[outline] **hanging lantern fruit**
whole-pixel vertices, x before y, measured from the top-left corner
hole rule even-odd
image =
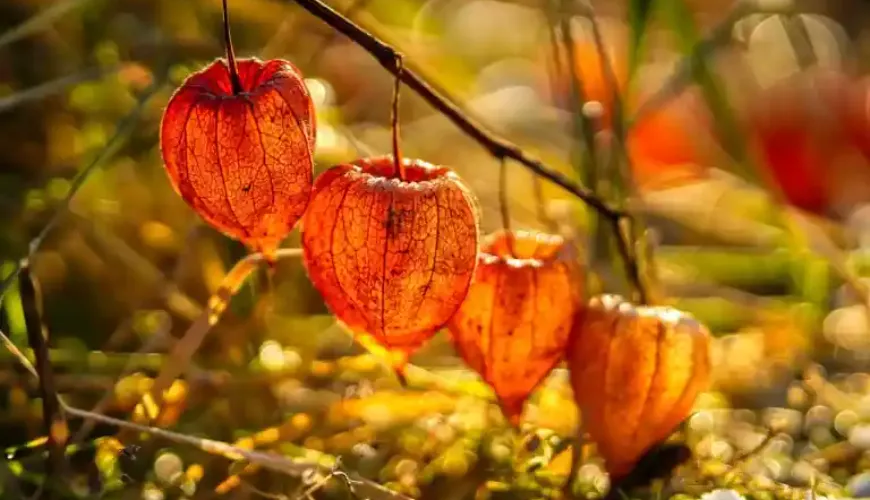
[[[578,268],[562,237],[548,234],[522,231],[509,232],[501,231],[490,236],[482,249],[473,284],[461,307],[448,324],[450,333],[460,355],[494,390],[505,415],[514,425],[518,425],[524,403],[531,393],[563,357],[574,315],[579,304],[580,284]]]
[[[591,300],[589,306],[579,314],[572,330],[567,356],[575,398],[580,409],[585,428],[597,445],[612,479],[617,480],[628,474],[643,455],[656,444],[666,439],[688,415],[698,394],[706,387],[709,375],[709,334],[706,328],[688,314],[669,307],[636,307],[616,295],[605,295]]]
[[[400,373],[408,354],[420,346],[445,324],[460,306],[468,290],[476,265],[479,239],[477,202],[471,192],[456,174],[449,169],[406,158],[402,160],[404,168],[398,171],[391,155],[364,159],[330,168],[316,179],[311,203],[303,219],[303,259],[310,278],[330,309],[367,348],[380,347],[392,352],[394,366]]]
[[[704,141],[712,142],[711,120],[705,105],[696,93],[687,92],[658,108],[650,110],[638,118],[627,132],[626,143],[634,182],[643,193],[695,183],[709,177],[709,170],[706,166],[716,161]],[[637,102],[646,102],[649,97],[644,96]]]
[[[837,197],[834,182],[836,161],[846,142],[846,136],[839,128],[837,112],[841,107],[837,102],[845,94],[846,80],[835,73],[812,72],[798,74],[759,91],[749,102],[745,112],[748,136],[759,157],[759,165],[766,168],[766,174],[781,191],[785,201],[801,209],[818,214],[826,214]]]
[[[169,100],[161,124],[161,149],[165,166],[173,187],[192,208],[213,227],[263,253],[269,259],[305,211],[311,191],[315,132],[315,115],[314,106],[300,73],[289,61],[277,60],[241,59],[236,63],[229,37],[228,20],[224,16],[227,58],[217,60],[204,69],[189,76]]]

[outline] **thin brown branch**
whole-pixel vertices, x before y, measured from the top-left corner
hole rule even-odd
[[[393,159],[396,173],[399,177],[403,182],[406,178],[405,168],[402,159],[400,141],[400,125],[399,121],[401,82],[401,76],[403,69],[403,62],[401,56],[397,62],[398,68],[394,83],[391,113],[391,129],[392,139]]]
[[[226,442],[190,436],[158,428],[133,423],[103,415],[90,412],[64,404],[64,408],[68,414],[83,419],[97,421],[104,424],[118,427],[132,432],[146,433],[171,442],[195,447],[210,454],[221,456],[233,461],[242,460],[256,464],[262,468],[296,477],[312,471],[324,472],[335,475],[335,467],[323,463],[307,462],[272,453],[249,450],[237,447]],[[376,500],[409,500],[407,497],[355,474],[348,474],[349,480],[353,482],[354,488],[361,497]]]
[[[234,50],[231,37],[227,0],[222,0],[223,20],[223,30],[225,49],[228,69],[233,95],[237,95],[244,91],[240,79],[236,62]]]
[[[319,0],[295,0],[295,2],[308,12],[350,39],[373,56],[385,69],[398,78],[447,118],[466,134],[484,147],[496,158],[510,158],[523,165],[536,174],[563,188],[609,219],[617,219],[625,215],[622,211],[609,205],[598,197],[589,189],[572,181],[562,174],[553,170],[512,143],[494,135],[468,115],[409,67],[407,63],[401,64],[402,56],[398,50],[378,38]]]
[[[337,476],[343,476],[359,497],[375,500],[411,500],[407,497],[372,481],[353,473],[345,473],[338,469],[337,459],[332,465],[316,462],[306,462],[271,453],[255,451],[240,448],[225,442],[195,437],[130,422],[74,407],[65,402],[59,395],[56,400],[61,410],[70,416],[117,427],[129,432],[144,433],[175,443],[192,446],[211,454],[221,456],[233,461],[242,460],[265,469],[297,477],[309,471],[325,472]],[[4,333],[0,330],[0,339],[16,356],[21,364],[34,378],[42,383],[40,374],[30,361],[15,347]],[[259,262],[265,258],[259,254],[253,254],[257,257],[251,259]]]
[[[46,464],[46,475],[54,480],[60,481],[66,469],[64,449],[69,433],[67,424],[62,412],[56,387],[41,317],[38,291],[31,275],[29,263],[25,262],[21,267],[19,278],[20,295],[29,344],[34,354],[36,371],[38,375],[40,396],[42,400],[43,419],[48,438],[47,442],[48,452]],[[51,496],[51,487],[45,492]]]

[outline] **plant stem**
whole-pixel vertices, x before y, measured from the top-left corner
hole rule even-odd
[[[373,56],[388,71],[397,77],[453,123],[467,135],[483,146],[496,158],[504,157],[515,160],[536,174],[549,180],[577,197],[606,217],[614,219],[624,216],[622,211],[607,204],[586,187],[575,183],[562,174],[549,168],[540,161],[532,157],[514,144],[496,136],[463,112],[459,107],[437,91],[417,73],[400,63],[401,55],[395,48],[378,39],[361,27],[319,0],[294,0],[297,4],[307,11],[350,39]]]
[[[624,198],[638,195],[634,182],[630,156],[627,149],[623,99],[620,93],[618,78],[606,49],[602,33],[593,9],[590,4],[588,17],[590,21],[595,45],[604,78],[611,90],[612,131],[614,138],[611,159],[617,167],[611,179],[618,187],[617,196]],[[636,299],[641,304],[648,304],[649,295],[640,270],[639,243],[643,237],[642,222],[635,216],[625,220],[629,226],[623,233],[622,220],[618,220],[613,223],[613,230],[618,250],[625,266],[625,271],[637,295]]]
[[[322,463],[297,460],[273,453],[243,449],[222,441],[201,438],[125,421],[72,407],[62,402],[64,408],[68,414],[82,419],[95,421],[137,433],[146,433],[171,442],[195,447],[207,453],[224,457],[231,461],[244,460],[266,469],[296,477],[310,471],[335,472],[334,468]],[[374,482],[352,474],[348,474],[359,494],[374,500],[410,500],[406,496],[388,489]]]
[[[46,465],[46,476],[60,482],[66,470],[66,462],[63,450],[69,435],[69,430],[60,405],[46,339],[43,329],[39,303],[39,296],[31,274],[29,264],[25,262],[22,266],[19,281],[21,299],[29,343],[34,353],[36,370],[39,375],[39,389],[42,401],[43,418],[48,438],[48,451]],[[50,487],[46,493],[52,499],[53,493]]]
[[[400,144],[399,105],[400,101],[401,81],[400,77],[403,67],[403,63],[400,55],[396,63],[398,68],[394,83],[391,118],[392,146],[395,171],[398,175],[400,180],[404,181],[406,178],[405,168],[401,153]]]
[[[223,29],[225,48],[228,68],[233,94],[237,95],[244,91],[238,72],[230,31],[229,18],[227,0],[222,0],[223,14]]]
[[[147,396],[151,398],[156,407],[161,407],[163,391],[167,389],[177,377],[183,373],[193,355],[202,343],[205,337],[210,330],[218,321],[228,305],[231,299],[246,280],[266,258],[263,254],[255,253],[248,255],[237,263],[225,276],[216,293],[212,295],[207,302],[206,308],[195,322],[188,329],[182,338],[176,343],[163,364]],[[290,249],[279,249],[276,254],[277,259],[301,256],[301,250],[297,248]]]
[[[500,158],[499,187],[499,201],[502,225],[507,239],[508,247],[511,257],[516,258],[516,253],[514,247],[514,236],[511,231],[511,227],[507,189],[507,162],[505,158]]]
[[[557,19],[560,30],[561,39],[568,62],[568,69],[572,84],[573,102],[576,108],[575,131],[586,144],[585,170],[592,188],[596,195],[600,196],[603,183],[596,170],[600,167],[597,154],[596,144],[597,120],[584,116],[582,108],[586,101],[582,82],[583,78],[577,65],[573,63],[576,59],[575,46],[570,19],[563,14],[566,2],[562,1],[562,11]],[[619,217],[606,219],[619,257],[625,268],[625,275],[635,295],[632,299],[643,304],[647,303],[648,297],[641,275],[638,262],[633,247],[631,235],[635,220],[626,213]],[[622,108],[616,84],[616,78],[603,45],[602,37],[590,9],[588,15],[593,24],[593,30],[603,75],[612,87],[613,109],[605,111],[613,113],[616,125],[617,147],[623,144],[620,136],[623,127],[619,124]],[[623,168],[623,172],[613,172],[612,184],[620,184],[620,174],[628,175]],[[623,220],[629,224],[628,231],[624,231]],[[598,221],[592,220],[590,226],[597,227]],[[620,189],[616,194],[620,196],[626,195]],[[559,40],[554,35],[552,40]]]

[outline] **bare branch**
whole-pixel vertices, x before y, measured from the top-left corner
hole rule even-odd
[[[385,69],[398,78],[447,118],[466,134],[484,147],[496,158],[510,158],[523,165],[536,174],[563,188],[609,219],[617,219],[625,215],[622,211],[609,205],[598,197],[589,189],[572,181],[562,174],[553,170],[512,143],[496,136],[470,117],[456,105],[415,72],[407,63],[402,64],[402,55],[397,49],[379,39],[341,14],[319,0],[294,0],[304,9],[353,41],[373,56]]]

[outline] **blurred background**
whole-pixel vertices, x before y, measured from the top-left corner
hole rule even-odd
[[[643,224],[638,252],[656,299],[695,314],[715,335],[713,385],[679,434],[702,461],[691,471],[663,481],[673,492],[694,497],[724,486],[757,498],[803,498],[809,488],[829,496],[870,497],[870,318],[867,313],[870,266],[870,24],[870,4],[858,0],[737,2],[722,0],[599,1],[591,3],[604,47],[597,46],[585,3],[537,0],[332,0],[328,3],[404,53],[408,64],[488,128],[613,203],[633,209]],[[161,114],[173,90],[189,75],[223,54],[220,0],[0,0],[0,275],[8,276],[46,225],[53,224],[30,261],[41,290],[59,391],[75,406],[91,407],[108,393],[106,412],[125,417],[229,269],[246,254],[244,247],[206,226],[172,189],[164,172],[157,139]],[[423,380],[407,390],[338,328],[297,260],[280,261],[271,287],[263,274],[245,283],[175,386],[162,427],[317,460],[341,459],[345,467],[415,498],[557,498],[570,462],[569,442],[579,424],[564,370],[558,369],[530,401],[518,439],[495,406],[477,395],[488,390],[463,365],[443,331],[411,360],[451,382],[452,391],[434,390]],[[285,58],[301,68],[317,109],[316,171],[363,156],[389,153],[392,77],[375,59],[288,0],[229,0],[232,31],[238,57]],[[230,465],[228,461],[167,442],[142,440],[133,460],[92,437],[74,486],[86,498],[297,498],[310,482]],[[585,292],[629,292],[606,229],[582,203],[509,160],[507,183],[512,227],[558,231],[576,240],[595,275]],[[404,154],[455,168],[480,198],[484,233],[501,228],[497,160],[409,90],[404,90],[400,118]],[[22,498],[40,482],[40,462],[18,447],[43,434],[38,388],[5,350],[0,355],[0,446],[10,448],[0,467],[1,498]],[[22,349],[28,345],[17,285],[11,286],[1,307],[0,328]],[[597,457],[586,456],[577,486],[589,495],[602,490],[607,481]],[[314,497],[346,498],[341,482],[329,482]],[[737,463],[733,460],[769,436],[763,450]],[[299,246],[298,231],[283,246]]]

